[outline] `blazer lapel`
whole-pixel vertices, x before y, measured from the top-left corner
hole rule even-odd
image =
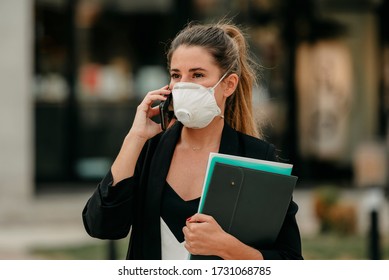
[[[239,155],[242,147],[240,146],[239,142],[239,138],[237,132],[233,129],[225,122],[224,125],[222,132],[221,142],[220,144],[219,153],[234,155]]]
[[[165,184],[170,165],[176,144],[180,136],[182,125],[178,122],[163,134],[157,146],[151,162],[148,181],[146,193],[145,218],[143,232],[143,238],[144,242],[148,242],[148,246],[143,246],[143,254],[146,259],[161,259],[161,249],[160,226],[160,211],[162,190]],[[146,248],[152,248],[151,250],[147,250]]]

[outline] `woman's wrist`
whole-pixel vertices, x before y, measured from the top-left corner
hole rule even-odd
[[[126,136],[124,140],[123,145],[129,144],[137,146],[141,145],[139,146],[143,147],[144,143],[145,144],[148,139],[145,137],[139,134],[135,131],[132,129],[131,129]]]
[[[227,260],[263,260],[263,256],[261,252],[258,250],[243,243],[230,234],[227,234],[227,236],[224,240],[222,248],[219,255],[222,259]]]
[[[148,139],[141,137],[134,133],[130,131],[127,135],[124,140],[120,151],[113,164],[111,168],[113,179],[113,187],[120,181],[126,178],[130,177],[134,175],[135,167],[137,161],[142,149]]]

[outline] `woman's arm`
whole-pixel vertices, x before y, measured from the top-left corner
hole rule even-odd
[[[144,146],[147,139],[137,135],[130,130],[124,141],[119,153],[116,158],[111,168],[112,180],[112,186],[116,186],[117,183],[127,178],[134,176],[136,164],[140,154]]]
[[[261,251],[265,259],[295,259],[299,260],[303,259],[302,252],[301,238],[299,230],[296,219],[296,214],[298,210],[298,205],[293,201],[291,201],[284,221],[279,234],[277,238],[273,247],[269,249],[262,249]]]
[[[131,128],[124,141],[120,151],[111,168],[113,179],[112,185],[115,186],[120,181],[126,178],[132,177],[134,174],[137,161],[143,147],[147,140],[153,137],[162,131],[161,126],[150,119],[159,114],[159,106],[153,107],[152,106],[155,101],[162,101],[166,99],[165,95],[170,93],[167,85],[161,89],[149,92],[137,108],[137,111]]]
[[[84,208],[82,215],[84,224],[86,230],[91,236],[103,239],[116,239],[126,237],[132,224],[134,202],[141,172],[142,150],[147,150],[146,142],[157,134],[162,131],[160,125],[154,122],[151,118],[159,113],[159,107],[151,107],[155,101],[161,101],[166,99],[165,95],[170,93],[166,86],[161,89],[149,92],[145,97],[138,107],[131,129],[124,140],[121,149],[114,162],[110,171],[98,186]]]
[[[85,229],[90,236],[102,239],[118,239],[126,237],[132,223],[132,210],[134,191],[138,180],[134,177],[126,179],[120,182],[119,181],[115,187],[112,187],[113,176],[110,171],[97,187],[95,191],[86,204],[83,210],[82,215],[83,222]]]
[[[191,254],[198,255],[215,255],[227,260],[246,260],[253,259],[262,260],[263,257],[261,252],[243,243],[233,236],[225,232],[214,219],[212,216],[201,214],[196,214],[188,219],[186,225],[183,229],[185,240],[185,247]]]

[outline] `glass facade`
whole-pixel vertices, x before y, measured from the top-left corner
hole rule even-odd
[[[326,179],[330,173],[333,179],[352,180],[353,155],[361,141],[376,137],[383,138],[387,133],[388,60],[383,59],[388,52],[387,4],[374,1],[327,1],[213,0],[209,1],[195,0],[188,1],[172,0],[115,1],[91,0],[66,1],[62,0],[36,0],[34,6],[35,26],[34,71],[36,178],[37,183],[97,181],[104,176],[117,153],[123,139],[130,127],[138,104],[146,92],[168,83],[165,54],[168,42],[190,20],[213,21],[225,17],[245,26],[255,61],[261,66],[258,73],[259,83],[254,92],[256,117],[261,120],[267,139],[276,145],[282,158],[295,164],[295,174],[304,179]]]

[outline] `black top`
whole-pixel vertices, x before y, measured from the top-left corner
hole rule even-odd
[[[172,127],[148,140],[139,156],[133,177],[122,180],[112,187],[112,175],[110,171],[98,186],[84,208],[82,215],[84,226],[90,236],[102,239],[121,239],[126,237],[131,229],[131,235],[127,259],[144,259],[157,260],[162,258],[160,226],[162,194],[176,145],[181,135],[182,124],[177,121]],[[274,244],[268,244],[267,248],[254,245],[253,247],[260,250],[265,259],[302,259],[301,250],[301,238],[295,216],[298,210],[297,204],[291,200],[283,225]],[[259,159],[277,161],[275,146],[264,141],[239,132],[233,129],[225,122],[222,133],[219,153],[249,157]],[[253,216],[253,223],[258,222]]]
[[[181,198],[166,181],[162,194],[161,207],[161,216],[169,228],[176,238],[180,243],[184,241],[184,235],[182,229],[186,223],[186,219],[192,216],[196,213],[198,209],[200,198],[195,199],[186,201]]]

